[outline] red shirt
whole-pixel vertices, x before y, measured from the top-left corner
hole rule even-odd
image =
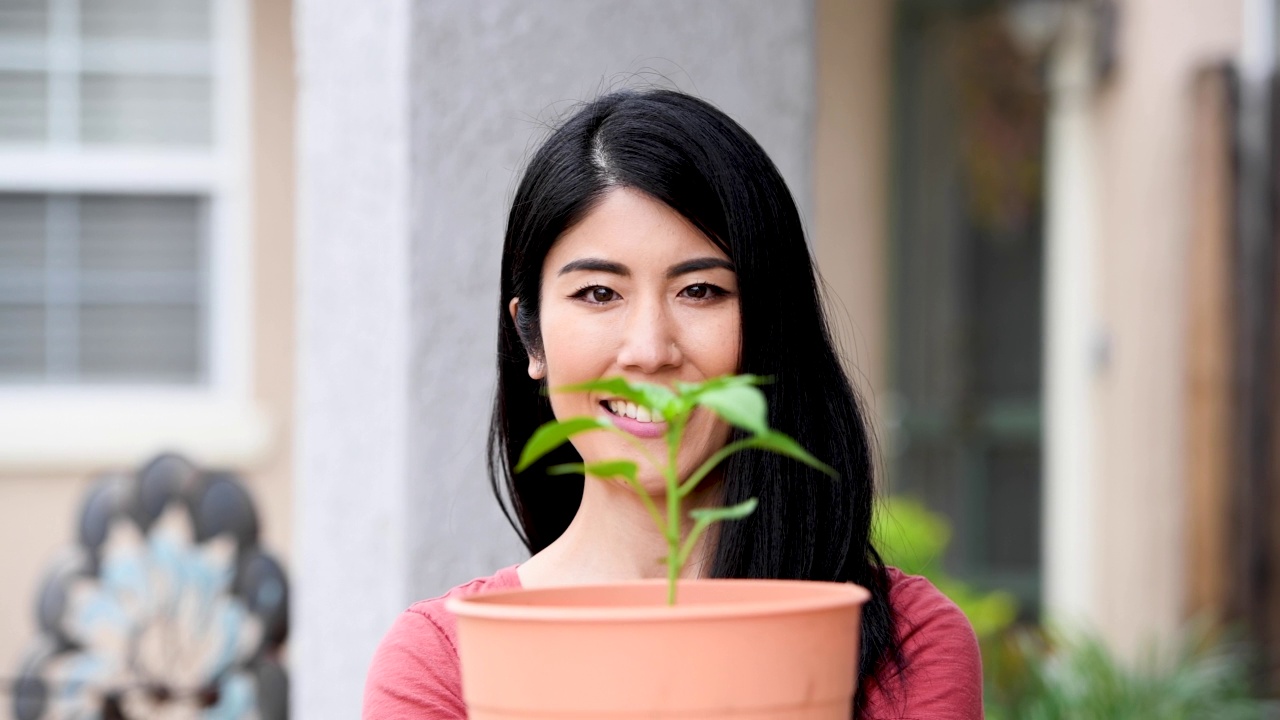
[[[886,680],[890,692],[873,680],[865,689],[869,700],[864,719],[982,720],[982,663],[975,635],[963,612],[923,577],[905,575],[895,568],[889,568],[890,601],[896,611],[898,632],[906,665],[904,676]],[[363,720],[465,720],[466,712],[461,691],[461,677],[456,645],[456,620],[444,607],[446,599],[487,591],[519,589],[521,585],[514,565],[455,588],[440,597],[416,603],[400,615],[379,646],[369,670],[364,697]]]

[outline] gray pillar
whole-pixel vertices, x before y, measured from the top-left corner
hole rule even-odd
[[[433,482],[428,472],[412,472],[406,447],[410,443],[412,315],[410,308],[410,202],[409,73],[410,3],[406,0],[298,0],[295,4],[295,39],[298,61],[297,146],[297,302],[298,324],[291,657],[293,718],[359,718],[363,672],[388,621],[408,603],[410,550],[418,533],[406,505],[410,481]],[[434,513],[422,507],[424,520]]]
[[[814,75],[811,3],[569,0],[552,4],[499,0],[477,3],[425,0],[297,0],[299,249],[299,319],[294,637],[291,653],[295,716],[312,720],[357,717],[365,670],[381,635],[405,605],[523,558],[518,543],[489,494],[483,452],[492,397],[502,231],[519,170],[532,145],[577,101],[616,87],[659,84],[694,92],[721,106],[759,139],[783,171],[804,212],[808,210]]]

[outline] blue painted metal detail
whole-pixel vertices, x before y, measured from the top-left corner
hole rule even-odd
[[[287,674],[278,659],[288,631],[288,581],[278,562],[258,546],[258,518],[249,493],[233,474],[203,472],[178,455],[160,455],[134,474],[101,475],[86,494],[79,520],[77,543],[49,569],[37,599],[37,617],[42,636],[25,659],[13,689],[14,713],[18,720],[186,718],[209,720],[284,720],[287,716]]]

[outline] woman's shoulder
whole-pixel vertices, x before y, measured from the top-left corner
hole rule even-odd
[[[894,692],[885,693],[896,701],[892,705],[906,704],[904,713],[883,713],[884,716],[956,718],[982,718],[982,675],[981,656],[976,636],[964,612],[925,577],[906,574],[894,567],[888,567],[889,601],[895,615],[896,629],[904,663],[904,671]],[[889,697],[876,698],[883,702]]]
[[[906,574],[894,567],[886,567],[889,583],[889,602],[895,615],[900,642],[905,652],[914,649],[918,652],[924,648],[946,647],[965,650],[964,656],[980,662],[976,636],[967,618],[958,606],[925,577]]]
[[[449,599],[466,597],[484,592],[519,589],[521,587],[516,565],[502,569],[490,576],[477,578],[453,588],[441,595],[414,603],[405,610],[405,614],[418,615],[437,628],[456,653],[456,618],[445,609]]]
[[[888,566],[886,570],[889,582],[889,601],[899,618],[899,625],[905,619],[914,621],[939,620],[963,620],[963,624],[972,633],[971,627],[959,607],[924,576],[906,574],[896,567]]]
[[[457,655],[456,618],[444,607],[448,600],[484,592],[520,588],[520,582],[514,566],[453,588],[440,596],[415,603],[399,615],[377,648],[366,679],[363,716],[367,718],[466,718],[461,693],[461,678]]]

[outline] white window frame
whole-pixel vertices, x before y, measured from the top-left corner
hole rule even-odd
[[[0,385],[0,472],[79,470],[117,464],[132,464],[161,450],[176,450],[206,464],[244,465],[266,452],[272,425],[252,396],[253,363],[251,177],[250,157],[251,31],[248,0],[213,0],[213,142],[209,151],[113,148],[26,147],[0,146],[0,192],[76,192],[200,196],[209,199],[207,372],[203,383],[188,386],[132,385]],[[90,0],[50,0],[75,7]]]

